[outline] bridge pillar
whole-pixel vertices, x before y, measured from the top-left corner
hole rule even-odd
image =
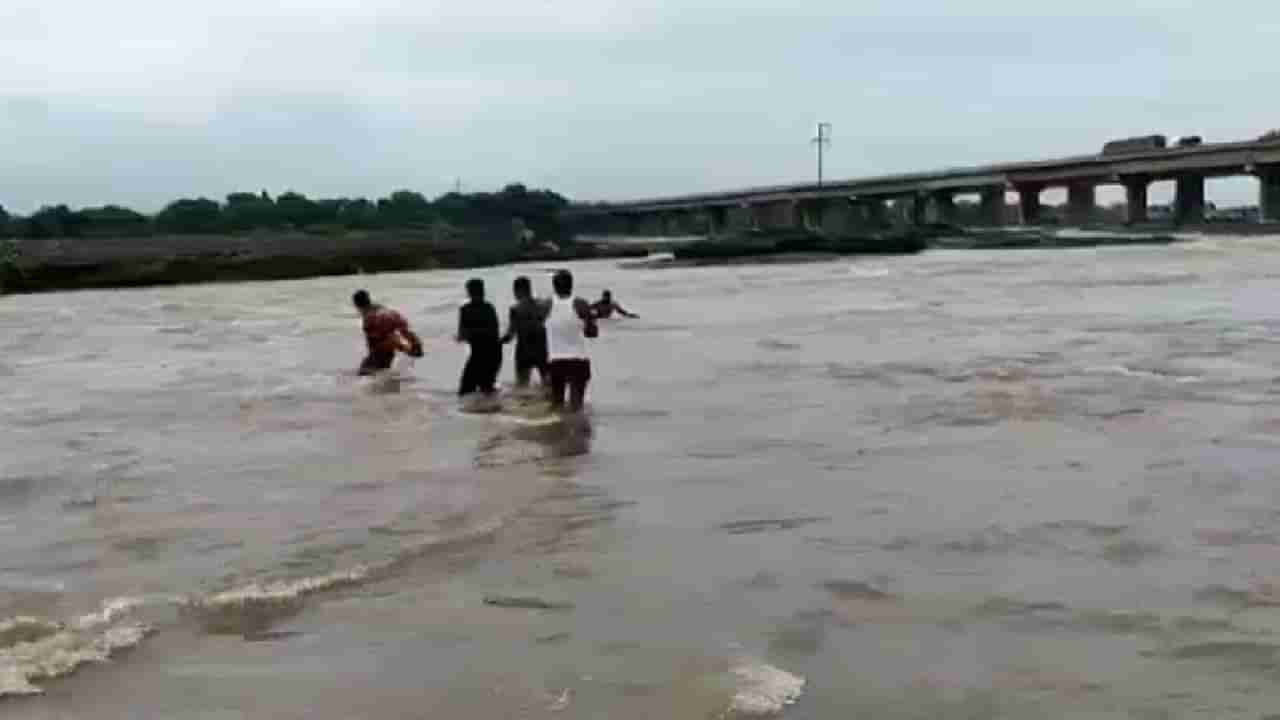
[[[1127,177],[1123,180],[1126,192],[1126,223],[1131,224],[1138,224],[1147,222],[1149,217],[1148,212],[1149,200],[1148,196],[1151,179],[1144,176],[1139,177]]]
[[[1201,175],[1183,175],[1176,179],[1175,204],[1175,221],[1180,224],[1203,222],[1205,205],[1205,178]]]
[[[934,219],[935,222],[945,224],[956,224],[956,206],[953,191],[937,191],[932,194],[932,200]]]
[[[1043,185],[1017,185],[1016,189],[1019,195],[1020,222],[1025,225],[1032,225],[1040,222],[1042,208],[1040,198],[1040,194],[1043,189]]]
[[[1259,203],[1261,222],[1280,222],[1280,166],[1265,166],[1259,169],[1258,174],[1260,186],[1260,198]]]
[[[825,198],[812,198],[797,202],[797,211],[801,227],[807,231],[821,233],[825,226],[825,216],[832,202]]]
[[[1072,183],[1068,188],[1067,220],[1069,224],[1078,225],[1088,224],[1092,220],[1095,213],[1096,197],[1096,186],[1092,183]]]
[[[1006,201],[1005,203],[1006,189],[1002,186],[984,189],[981,193],[980,215],[982,224],[994,227],[1004,225]]]
[[[781,200],[770,202],[764,202],[750,205],[755,227],[760,230],[783,229],[792,229],[801,226],[799,217],[798,204],[792,200]]]
[[[888,207],[885,198],[861,198],[853,202],[855,211],[860,211],[866,225],[874,229],[883,229],[888,227],[892,224],[890,220]]]
[[[659,234],[662,237],[669,237],[677,234],[676,229],[678,222],[678,218],[676,214],[672,212],[664,212],[659,214],[661,230]]]
[[[854,204],[849,198],[832,198],[827,201],[822,213],[822,223],[818,231],[828,235],[839,236],[853,234],[862,222],[864,215],[864,207]]]
[[[751,208],[745,205],[727,207],[725,212],[726,220],[724,230],[731,233],[745,231],[755,227],[754,215]]]
[[[928,221],[928,202],[929,196],[922,192],[906,197],[908,203],[907,210],[908,214],[907,219],[908,224],[913,227],[918,227],[926,225]]]
[[[677,211],[672,214],[674,230],[669,229],[676,235],[692,235],[697,233],[700,223],[700,218],[698,218],[693,210],[686,209]]]
[[[708,236],[713,236],[718,235],[724,232],[728,225],[728,208],[721,206],[711,206],[706,208],[702,211],[704,232]]]

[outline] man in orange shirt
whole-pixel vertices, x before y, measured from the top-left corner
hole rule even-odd
[[[363,289],[352,295],[353,303],[362,316],[362,323],[368,350],[368,354],[360,365],[359,375],[368,375],[391,368],[397,351],[406,353],[413,357],[423,357],[423,348],[420,338],[412,332],[405,318],[397,311],[372,302],[369,293]]]

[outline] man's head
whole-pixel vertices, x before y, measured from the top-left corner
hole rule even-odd
[[[562,298],[566,298],[572,295],[573,289],[573,275],[567,270],[558,270],[553,277],[552,282],[555,293]]]
[[[466,282],[466,290],[469,297],[473,300],[483,300],[485,295],[485,289],[483,280],[479,278],[472,278]]]
[[[373,306],[369,293],[362,289],[355,292],[352,296],[352,301],[354,305],[362,314],[370,311]]]
[[[612,296],[611,291],[606,289],[602,294],[602,300],[607,303],[612,301]]]
[[[529,278],[525,276],[521,276],[516,278],[513,284],[513,293],[518,300],[523,300],[532,296],[531,282]]]

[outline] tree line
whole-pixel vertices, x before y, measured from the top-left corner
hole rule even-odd
[[[0,206],[0,237],[39,238],[109,237],[166,234],[242,233],[260,230],[366,230],[428,228],[440,223],[461,227],[509,224],[518,219],[542,238],[556,237],[558,211],[568,205],[567,199],[551,190],[531,190],[516,182],[495,193],[448,193],[430,201],[418,192],[403,189],[372,201],[366,198],[338,198],[312,199],[291,190],[273,198],[266,192],[237,192],[228,195],[223,202],[201,197],[177,199],[152,216],[116,204],[73,210],[65,205],[46,206],[27,216],[10,215]]]

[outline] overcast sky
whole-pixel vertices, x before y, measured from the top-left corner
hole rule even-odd
[[[460,179],[465,190],[494,189],[512,180],[552,188],[580,200],[619,199],[811,179],[816,165],[807,141],[819,119],[834,123],[827,174],[844,177],[1096,151],[1107,138],[1155,132],[1203,135],[1207,140],[1251,138],[1280,123],[1280,1],[1078,0],[1051,3],[1028,0],[804,0],[669,1],[627,0],[215,0],[2,0],[0,9],[0,205],[22,213],[56,201],[78,206],[117,203],[153,211],[177,196],[221,197],[233,190],[296,190],[312,196],[377,196],[402,187],[439,195]],[[1218,203],[1254,200],[1251,181],[1218,181],[1209,190]]]

